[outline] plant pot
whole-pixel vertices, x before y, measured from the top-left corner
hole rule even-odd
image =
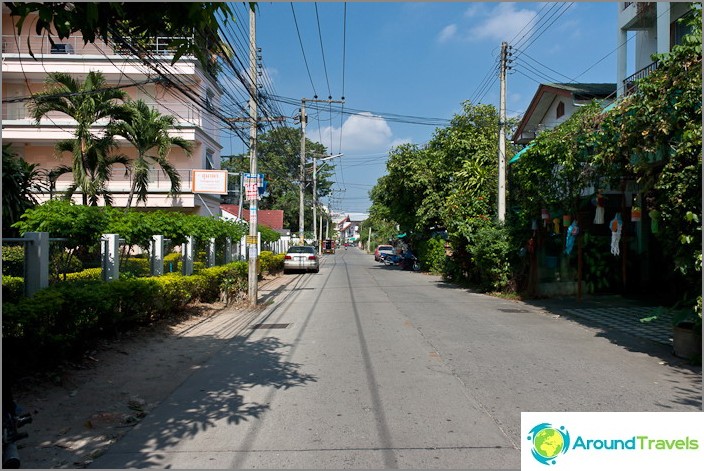
[[[673,327],[673,354],[680,358],[689,359],[696,356],[701,356],[702,352],[702,333],[694,329],[694,323],[681,323]]]

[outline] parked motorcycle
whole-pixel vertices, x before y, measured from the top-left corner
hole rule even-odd
[[[28,437],[28,433],[18,431],[18,429],[27,424],[32,422],[32,416],[24,411],[15,403],[10,390],[4,388],[3,392],[2,419],[3,462],[1,466],[5,469],[16,469],[20,468],[20,458],[17,445],[18,441]]]
[[[417,257],[410,252],[406,252],[403,256],[400,263],[402,270],[415,271],[419,271],[421,267],[420,268],[420,263]]]
[[[399,264],[401,260],[401,256],[397,254],[381,254],[380,257],[380,262],[387,266],[398,265],[400,265]]]

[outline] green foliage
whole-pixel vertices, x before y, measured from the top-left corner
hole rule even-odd
[[[445,240],[439,237],[434,237],[419,244],[418,257],[420,260],[424,269],[434,274],[441,274],[445,270],[447,262],[446,259]]]
[[[619,259],[615,258],[610,252],[610,241],[609,237],[599,237],[585,232],[583,236],[583,280],[588,293],[604,292],[612,289],[619,284]]]
[[[510,261],[510,255],[512,248],[508,231],[505,226],[487,222],[478,225],[475,230],[468,238],[467,250],[470,254],[480,288],[489,291],[503,291],[507,289],[512,273]]]
[[[261,273],[275,274],[281,272],[283,269],[283,265],[285,254],[278,254],[276,255],[269,251],[262,251],[259,255],[259,264]]]
[[[197,275],[185,276],[175,273],[159,277],[129,278],[109,282],[95,281],[91,279],[95,274],[100,277],[100,269],[85,270],[80,273],[67,275],[69,281],[55,284],[38,292],[31,298],[22,298],[22,279],[3,277],[3,310],[2,325],[4,345],[26,353],[9,367],[14,368],[34,368],[47,367],[74,356],[92,345],[101,337],[167,318],[178,312],[194,301],[211,302],[218,300],[226,286],[234,296],[237,289],[247,289],[247,262],[235,262],[224,266],[202,269]]]
[[[37,203],[34,193],[43,191],[45,186],[41,179],[41,175],[37,164],[30,164],[12,152],[10,144],[3,144],[2,150],[2,237],[16,237],[18,232],[11,227],[27,209],[34,207]]]
[[[150,260],[146,258],[130,257],[125,260],[120,262],[120,273],[128,276],[141,277],[145,277],[150,276],[151,272]]]
[[[284,211],[284,227],[297,229],[299,225],[299,206],[300,156],[302,132],[299,128],[289,127],[279,127],[259,135],[257,142],[257,152],[259,157],[258,171],[264,174],[269,183],[267,191],[259,202],[259,210],[278,209]],[[333,183],[332,178],[334,174],[334,159],[326,162],[324,167],[318,167],[316,188],[318,200],[330,194]],[[235,172],[249,172],[249,162],[246,155],[242,154],[223,162],[222,167]],[[307,162],[311,161],[312,156],[327,155],[326,149],[322,144],[306,139],[306,152]],[[313,184],[308,184],[304,191],[304,208],[310,208],[313,201]],[[304,213],[304,226],[310,229],[313,225],[312,210]],[[312,183],[311,166],[306,165],[305,183]]]
[[[139,52],[158,36],[184,39],[172,41],[170,47],[174,55],[172,64],[184,55],[195,56],[205,70],[213,73],[216,65],[212,53],[228,55],[228,51],[215,47],[219,26],[218,19],[225,21],[235,21],[233,12],[227,3],[215,2],[191,2],[180,5],[168,2],[150,3],[112,2],[66,2],[32,3],[12,2],[7,4],[12,15],[17,19],[16,26],[20,33],[27,18],[34,18],[33,24],[36,35],[47,35],[52,42],[55,38],[64,39],[76,32],[81,32],[85,44],[94,43],[98,40],[127,47],[138,47]],[[249,7],[255,8],[253,1]],[[38,17],[33,17],[32,13],[37,13]]]
[[[68,273],[65,277],[65,281],[71,281],[69,282],[80,281],[100,281],[102,278],[102,268],[90,268],[74,273]]]
[[[16,277],[20,277],[24,276],[24,256],[25,250],[22,245],[2,245],[2,274]]]
[[[8,302],[10,303],[17,302],[24,296],[24,279],[20,277],[6,275],[2,274],[2,297],[3,303]]]

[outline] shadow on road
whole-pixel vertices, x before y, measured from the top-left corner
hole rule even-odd
[[[242,393],[258,386],[287,389],[318,381],[314,375],[302,373],[300,364],[283,360],[291,346],[271,336],[257,340],[249,340],[243,336],[230,341],[213,361],[205,365],[188,380],[190,385],[180,388],[141,423],[110,450],[118,453],[109,458],[108,467],[116,467],[115,459],[123,459],[117,468],[162,467],[163,454],[141,452],[135,457],[136,450],[168,450],[180,443],[217,426],[237,424],[260,418],[270,408],[267,403],[246,402]],[[199,342],[204,338],[184,339],[181,349],[189,350],[188,342]],[[99,458],[91,467],[104,467]]]

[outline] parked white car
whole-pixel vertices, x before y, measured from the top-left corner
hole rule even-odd
[[[284,274],[287,274],[293,271],[310,271],[315,273],[319,273],[319,258],[315,247],[311,246],[291,246],[288,250],[285,256],[284,263]]]

